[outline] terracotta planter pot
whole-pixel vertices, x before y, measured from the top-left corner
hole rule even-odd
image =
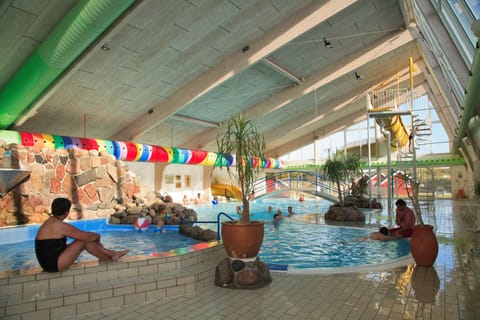
[[[433,265],[436,259],[438,252],[438,244],[436,236],[433,231],[433,226],[429,225],[416,225],[411,239],[411,252],[413,257],[415,261],[418,266],[424,266],[428,267]]]
[[[255,258],[260,250],[264,236],[264,221],[252,221],[248,224],[239,224],[238,221],[227,221],[222,223],[221,233],[224,247],[228,256],[232,258]]]

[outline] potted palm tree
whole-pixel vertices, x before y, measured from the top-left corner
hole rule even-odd
[[[432,225],[425,224],[422,217],[422,208],[420,202],[420,188],[421,182],[408,175],[407,173],[404,173],[399,176],[404,182],[408,197],[412,203],[414,213],[415,213],[417,225],[415,225],[410,244],[412,256],[414,259],[417,265],[428,267],[433,266],[438,253],[438,243]]]
[[[231,179],[235,180],[241,191],[241,197],[242,205],[241,217],[239,221],[227,221],[222,223],[221,233],[224,247],[229,257],[234,258],[253,258],[257,256],[263,241],[264,231],[263,221],[250,221],[250,207],[249,198],[252,193],[255,176],[259,171],[259,164],[264,156],[265,146],[264,137],[258,130],[253,122],[244,118],[243,114],[239,114],[228,121],[225,133],[217,137],[217,144],[219,156],[215,165],[221,168],[226,167],[228,173]],[[235,156],[236,165],[231,165],[233,162],[233,153]]]

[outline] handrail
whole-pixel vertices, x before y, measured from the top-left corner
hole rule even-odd
[[[217,216],[217,220],[215,221],[182,221],[182,223],[216,223],[217,225],[217,240],[221,240],[220,231],[220,216],[224,215],[225,216],[232,221],[236,219],[233,218],[229,215],[223,212],[220,212]]]
[[[223,212],[220,212],[217,216],[217,240],[221,240],[220,223],[220,216],[223,215],[225,216],[232,221],[234,220],[236,220],[227,214]]]

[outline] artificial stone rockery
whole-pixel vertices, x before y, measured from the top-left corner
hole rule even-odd
[[[69,218],[73,220],[83,218],[109,217],[114,211],[115,204],[127,204],[134,201],[134,195],[143,192],[145,188],[141,183],[140,178],[130,172],[125,164],[107,153],[100,153],[96,150],[64,149],[51,150],[46,148],[41,149],[14,144],[6,145],[4,141],[0,141],[0,168],[26,169],[31,171],[29,179],[17,186],[6,195],[0,199],[0,226],[9,226],[30,223],[41,223],[47,218],[53,198],[62,197],[69,198],[73,203],[73,209]]]
[[[359,196],[353,196],[349,195],[345,197],[344,201],[344,205],[347,206],[355,206],[359,208],[378,209],[383,209],[383,208],[382,204],[375,199],[369,199],[365,197]]]
[[[227,257],[217,265],[215,275],[215,285],[225,288],[234,289],[252,289],[261,288],[271,283],[272,279],[268,266],[263,262],[258,259],[258,258],[252,261],[245,261],[241,259],[235,259]]]
[[[156,195],[156,198],[152,201],[148,201],[144,198],[138,196],[134,196],[134,201],[127,204],[119,204],[114,207],[115,212],[110,216],[110,223],[115,224],[133,224],[137,218],[145,218],[152,224],[160,227],[165,224],[170,225],[178,225],[185,221],[193,222],[197,220],[197,214],[193,209],[187,208],[178,203],[174,203],[169,195],[166,196]]]
[[[357,222],[364,223],[366,218],[364,214],[360,209],[355,206],[353,206],[331,205],[329,209],[324,215],[324,219],[327,221],[344,222]]]
[[[193,209],[184,207],[183,205],[173,202],[169,195],[164,196],[160,195],[156,195],[156,199],[152,201],[147,201],[143,198],[138,196],[134,196],[134,201],[126,205],[115,205],[115,211],[110,217],[109,222],[112,224],[133,224],[139,218],[146,218],[151,224],[161,228],[165,225],[180,225],[179,232],[194,239],[202,241],[210,241],[217,240],[217,232],[208,229],[204,229],[199,226],[194,226],[193,223],[197,221],[197,214]]]
[[[173,202],[171,196],[155,193],[141,183],[140,177],[130,171],[123,161],[116,160],[112,155],[94,150],[66,149],[53,150],[46,148],[27,147],[15,144],[8,145],[0,139],[0,168],[26,169],[31,171],[29,178],[20,184],[0,199],[0,226],[12,226],[33,223],[41,223],[49,217],[51,202],[58,197],[65,197],[72,200],[73,206],[68,218],[72,220],[96,218],[102,217],[109,218],[110,223],[131,224],[140,217],[144,217],[157,226],[187,224],[180,228],[180,232],[199,240],[208,241],[217,239],[217,232],[192,226],[192,222],[197,221],[197,215],[194,210]]]

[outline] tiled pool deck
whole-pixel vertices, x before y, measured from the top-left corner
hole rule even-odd
[[[89,296],[79,292],[75,295],[60,297],[49,302],[54,304],[67,299],[87,299],[76,304],[77,311],[53,306],[50,311],[39,312],[35,310],[13,315],[7,315],[6,301],[0,308],[0,319],[119,319],[123,320],[136,319],[250,319],[449,319],[480,319],[480,232],[479,228],[480,208],[473,206],[470,200],[457,201],[445,201],[436,207],[435,220],[432,215],[427,215],[427,221],[436,225],[439,248],[439,255],[433,268],[416,267],[412,262],[404,266],[387,266],[364,272],[321,274],[293,274],[272,272],[273,282],[266,287],[254,290],[237,290],[225,289],[214,286],[212,265],[194,276],[177,277],[177,281],[168,283],[161,279],[155,279],[156,287],[144,279],[141,283],[127,285],[132,290],[124,298],[115,300],[118,289],[93,290]],[[129,262],[136,273],[161,268]],[[188,260],[176,262],[177,266],[191,266],[194,261],[206,262],[193,254]],[[180,279],[191,284],[178,289],[172,289]],[[214,260],[219,260],[218,251],[209,254]],[[100,308],[102,299],[110,304],[108,308]],[[170,284],[170,293],[164,288]],[[116,271],[117,276],[121,276],[122,271]]]

